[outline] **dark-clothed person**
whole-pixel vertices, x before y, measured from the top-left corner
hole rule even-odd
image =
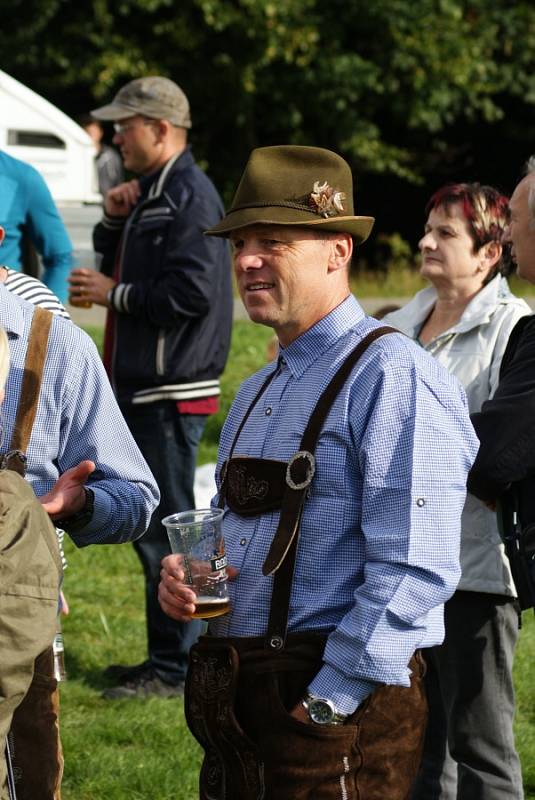
[[[189,727],[206,752],[200,779],[200,797],[207,798],[302,800],[406,798],[419,761],[426,717],[421,649],[443,639],[443,605],[458,584],[460,516],[465,497],[465,479],[477,448],[462,389],[455,379],[406,337],[365,315],[349,288],[348,271],[354,244],[366,240],[374,219],[354,215],[351,169],[341,157],[321,148],[282,146],[253,150],[228,215],[208,233],[232,239],[236,280],[250,319],[273,328],[279,340],[279,358],[244,383],[232,407],[221,435],[217,479],[231,583],[231,612],[209,622],[209,633],[192,650],[184,703]],[[196,596],[187,584],[180,554],[164,559],[159,597],[165,612],[186,622],[195,611]]]
[[[165,695],[181,693],[191,644],[196,640],[202,624],[187,625],[171,620],[160,609],[157,598],[160,562],[170,549],[162,519],[169,514],[194,507],[193,485],[197,449],[208,415],[217,410],[220,375],[225,365],[230,341],[232,302],[229,256],[226,241],[204,236],[204,230],[216,224],[223,216],[223,207],[214,185],[196,163],[187,142],[187,131],[191,126],[189,104],[180,87],[164,77],[151,77],[134,80],[121,89],[111,104],[92,112],[100,120],[115,120],[115,143],[120,149],[125,167],[141,177],[110,190],[105,199],[105,214],[93,233],[95,250],[103,255],[102,273],[81,269],[71,272],[71,294],[108,307],[104,357],[118,401],[132,433],[154,473],[161,492],[161,503],[143,540],[135,545],[145,573],[148,644],[148,660],[131,668],[115,664],[109,672],[120,684],[104,693],[108,699],[155,693]]]
[[[535,317],[531,315],[520,320],[512,333],[502,361],[499,385],[493,397],[483,405],[480,413],[472,415],[472,420],[481,443],[480,453],[469,476],[469,490],[484,501],[497,502],[497,508],[520,604],[523,609],[535,606],[535,502],[533,498],[533,483],[535,472]],[[526,176],[519,182],[510,200],[511,220],[503,238],[512,245],[511,253],[518,267],[518,276],[535,284],[535,156],[528,161]]]

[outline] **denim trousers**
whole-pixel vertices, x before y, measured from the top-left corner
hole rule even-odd
[[[422,652],[427,662],[426,685],[429,709],[429,716],[421,768],[413,791],[412,800],[523,800],[521,768],[513,737],[514,693],[512,674],[513,655],[518,635],[518,614],[514,598],[491,594],[457,591],[444,608],[446,635],[443,645]]]
[[[156,675],[169,684],[176,685],[184,681],[186,673],[190,648],[196,641],[203,628],[202,621],[181,623],[171,619],[162,611],[158,602],[158,592],[161,559],[171,552],[165,527],[160,523],[163,518],[173,513],[195,508],[193,489],[198,445],[206,422],[206,415],[180,415],[173,400],[140,405],[122,405],[121,410],[133,436],[148,464],[160,489],[161,497],[160,505],[153,514],[149,527],[143,537],[133,544],[144,570],[146,597],[146,614],[149,661]]]

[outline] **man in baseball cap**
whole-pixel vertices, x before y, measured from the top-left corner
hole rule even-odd
[[[180,87],[168,78],[157,76],[152,76],[133,80],[120,89],[111,103],[94,110],[90,113],[94,118],[103,121],[121,121],[133,116],[138,115],[153,119],[166,119],[173,125],[187,129],[191,128],[191,119],[188,99]]]
[[[102,272],[81,268],[71,271],[71,301],[105,305],[108,309],[104,359],[123,414],[160,487],[162,500],[145,536],[134,545],[145,572],[148,645],[148,660],[133,666],[114,665],[106,673],[118,683],[103,694],[109,699],[150,695],[170,696],[181,694],[190,647],[200,631],[200,621],[192,626],[170,620],[160,609],[157,598],[160,562],[170,547],[161,521],[166,515],[194,508],[193,484],[198,444],[208,415],[218,410],[219,377],[228,356],[232,313],[231,275],[227,242],[204,236],[204,230],[217,224],[223,215],[223,205],[214,185],[195,162],[187,140],[191,119],[188,100],[180,87],[164,76],[137,78],[121,88],[110,104],[91,112],[96,119],[114,121],[114,143],[119,147],[125,167],[140,177],[111,189],[105,197],[104,217],[94,230],[94,250],[102,255]]]
[[[355,214],[352,172],[338,154],[317,147],[282,146],[259,148],[252,153],[226,218],[206,232],[213,238],[229,237],[233,245],[236,283],[251,320],[273,328],[279,340],[279,358],[242,385],[221,434],[217,474],[230,588],[230,612],[209,621],[209,633],[192,648],[184,704],[189,727],[205,750],[200,798],[311,800],[374,798],[405,800],[418,767],[426,717],[421,649],[443,639],[443,606],[459,580],[459,536],[467,473],[478,449],[462,391],[455,379],[406,337],[366,316],[349,287],[349,267],[354,247],[367,240],[374,218]],[[160,602],[170,617],[190,624],[199,598],[186,583],[182,556],[170,555],[163,562]]]

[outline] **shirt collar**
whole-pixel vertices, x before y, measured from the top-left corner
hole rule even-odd
[[[280,347],[280,359],[286,363],[293,377],[299,377],[316,361],[323,356],[330,347],[365,317],[364,311],[354,296],[350,295],[345,300],[313,326],[285,348]]]
[[[24,327],[24,316],[21,301],[17,298],[7,289],[3,283],[0,283],[0,323],[7,333],[17,336],[23,335]]]
[[[160,169],[149,175],[139,177],[139,181],[142,200],[158,196],[162,193],[164,185],[170,171],[176,166],[183,169],[189,166],[193,163],[193,158],[190,146],[187,144],[185,149],[171,157]]]
[[[499,275],[494,278],[475,295],[466,307],[457,323],[447,330],[441,333],[437,338],[455,333],[465,333],[487,322],[492,316],[498,303],[512,297],[506,279]],[[401,309],[385,317],[384,322],[393,324],[412,338],[416,338],[423,324],[431,312],[437,300],[437,291],[432,285],[420,291]]]

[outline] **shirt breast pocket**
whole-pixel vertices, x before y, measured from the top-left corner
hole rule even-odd
[[[319,496],[335,498],[342,497],[346,491],[347,469],[347,438],[344,440],[344,433],[335,429],[324,428],[317,444],[315,453],[316,461],[316,473],[314,479],[313,490]]]

